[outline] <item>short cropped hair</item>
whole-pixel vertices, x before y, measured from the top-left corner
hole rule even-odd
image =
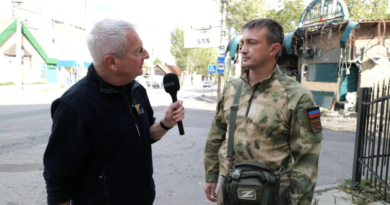
[[[126,37],[127,32],[131,31],[135,32],[135,26],[132,24],[126,21],[118,19],[103,19],[95,24],[91,31],[87,37],[87,43],[89,51],[93,60],[94,65],[98,65],[103,64],[104,56],[110,54],[114,54],[121,58],[123,58],[130,45]]]
[[[283,28],[280,23],[275,20],[271,19],[263,18],[261,19],[256,19],[249,22],[242,26],[242,30],[256,28],[260,29],[264,27],[268,28],[268,34],[266,38],[268,44],[278,43],[282,46],[283,46],[284,40],[284,33]]]

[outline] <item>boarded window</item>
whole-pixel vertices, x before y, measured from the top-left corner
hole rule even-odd
[[[320,82],[332,82],[337,83],[338,73],[338,64],[310,64],[309,67],[307,75],[307,81]]]

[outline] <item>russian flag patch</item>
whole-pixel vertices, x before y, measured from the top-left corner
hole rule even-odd
[[[308,130],[314,133],[318,133],[322,131],[322,127],[320,119],[321,114],[320,111],[319,107],[316,107],[312,108],[306,109],[305,114],[307,125]]]

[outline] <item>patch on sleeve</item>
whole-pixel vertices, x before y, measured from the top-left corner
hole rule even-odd
[[[321,114],[319,108],[320,107],[316,107],[312,108],[306,109],[305,114],[306,122],[308,130],[313,133],[318,133],[322,131],[322,127],[320,119]]]

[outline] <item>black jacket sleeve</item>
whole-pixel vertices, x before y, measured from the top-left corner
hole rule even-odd
[[[44,166],[44,171],[43,175],[46,182],[47,195],[48,205],[63,203],[72,199],[74,191],[73,185],[76,181],[76,179],[85,165],[87,156],[91,147],[89,140],[87,128],[90,126],[89,121],[85,119],[74,109],[65,103],[58,102],[54,102],[52,106],[52,116],[53,120],[52,131],[44,156],[43,162]]]

